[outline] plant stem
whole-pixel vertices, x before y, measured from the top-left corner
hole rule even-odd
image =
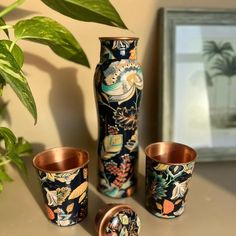
[[[5,26],[0,26],[0,30],[3,30],[13,28],[13,26],[9,25],[3,25]]]
[[[9,49],[10,52],[12,52],[12,50],[15,45],[17,40],[14,40],[14,42],[13,40]]]
[[[6,160],[2,162],[0,162],[0,166],[3,166],[9,163],[11,160]]]
[[[0,18],[4,16],[16,8],[24,2],[26,0],[17,0],[17,1],[13,3],[4,9],[0,12]]]

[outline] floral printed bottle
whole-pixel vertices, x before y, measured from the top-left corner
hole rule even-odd
[[[100,38],[101,44],[101,49],[100,62],[96,68],[95,77],[95,87],[99,118],[99,141],[98,145],[99,167],[99,182],[98,187],[99,191],[110,197],[121,198],[131,196],[135,190],[136,184],[136,170],[138,155],[138,137],[137,126],[139,107],[143,86],[143,77],[140,65],[136,60],[137,38]]]

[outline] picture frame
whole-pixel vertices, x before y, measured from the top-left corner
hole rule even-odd
[[[236,160],[236,10],[192,9],[185,9],[163,8],[160,11],[160,57],[159,68],[162,84],[161,83],[162,103],[161,107],[162,133],[162,140],[169,140],[186,144],[196,149],[199,161],[215,161]]]

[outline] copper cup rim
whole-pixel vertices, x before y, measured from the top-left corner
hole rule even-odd
[[[33,159],[32,162],[34,167],[38,170],[48,173],[63,173],[72,172],[76,170],[80,169],[86,166],[89,162],[89,155],[88,151],[85,150],[80,148],[67,146],[64,146],[60,147],[60,146],[58,147],[50,148],[36,154]],[[68,150],[80,152],[85,154],[87,158],[87,160],[83,164],[78,166],[74,168],[70,168],[65,170],[50,170],[43,168],[39,167],[36,163],[36,160],[41,156],[47,153],[52,152],[57,150]]]
[[[152,143],[147,146],[146,147],[144,151],[145,154],[147,158],[149,158],[161,164],[170,165],[180,165],[192,163],[196,161],[197,156],[197,152],[191,147],[185,144],[177,142],[169,141],[161,141],[163,142],[158,142]],[[184,162],[165,162],[160,160],[154,157],[160,156],[161,155],[156,155],[153,157],[148,154],[148,148],[149,150],[152,146],[161,145],[165,145],[167,144],[172,144],[180,146],[187,149],[188,150],[193,153],[193,157],[190,161]]]
[[[105,236],[104,232],[104,228],[109,222],[115,213],[116,213],[120,210],[126,209],[130,209],[130,210],[134,211],[130,205],[126,204],[119,204],[113,203],[115,204],[108,204],[107,209],[106,207],[104,211],[101,211],[101,215],[99,215],[99,218],[98,222],[96,222],[97,231],[99,236]],[[97,213],[99,214],[99,212]]]
[[[120,36],[122,37],[99,37],[100,42],[101,41],[110,40],[139,40],[139,38],[137,37],[131,37],[133,36],[128,37],[124,37]]]

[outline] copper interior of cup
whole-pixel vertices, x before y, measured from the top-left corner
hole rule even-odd
[[[89,159],[88,154],[87,152],[81,149],[68,147],[62,147],[60,148],[55,148],[47,150],[36,155],[33,160],[33,165],[38,169],[47,172],[58,172],[69,171],[75,169],[80,168],[84,166],[88,163]]]
[[[146,155],[152,159],[162,163],[167,163],[167,164],[171,163],[175,164],[188,163],[194,161],[196,158],[196,151],[190,147],[187,146],[183,144],[171,142],[160,142],[158,143],[153,143],[146,147],[145,151]]]

